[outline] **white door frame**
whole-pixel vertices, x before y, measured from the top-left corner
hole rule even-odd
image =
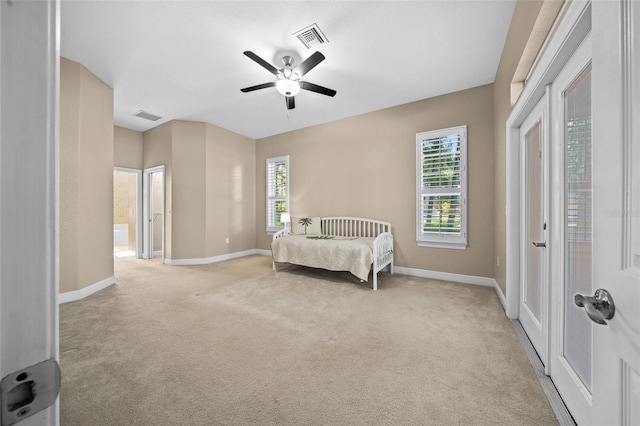
[[[520,276],[521,218],[520,193],[521,184],[520,173],[520,127],[567,61],[591,28],[591,3],[576,0],[564,5],[559,15],[564,17],[554,30],[555,34],[544,47],[543,53],[538,59],[537,64],[506,123],[507,142],[506,147],[506,205],[506,283],[507,290],[505,307],[507,316],[512,319],[518,319],[520,296]]]
[[[546,97],[548,113],[552,116],[549,91],[550,86],[591,28],[591,3],[583,1],[575,1],[565,4],[559,14],[563,19],[552,28],[553,37],[546,41],[527,82],[506,123],[507,142],[506,147],[506,210],[506,285],[507,289],[505,309],[508,317],[516,320],[519,316],[521,296],[520,283],[524,267],[521,256],[522,246],[530,243],[523,240],[524,236],[522,230],[524,226],[521,199],[523,157],[520,147],[520,127],[529,116],[541,98]],[[546,326],[546,347],[543,354],[539,354],[544,361],[545,373],[550,374],[549,363],[551,347],[551,308],[544,311]],[[551,140],[551,120],[547,120],[548,127],[544,130],[548,147]],[[550,275],[550,252],[547,248],[547,279]],[[545,302],[551,303],[551,291],[547,291]],[[550,203],[547,203],[545,215],[549,218]],[[558,182],[550,183],[548,191]],[[547,235],[549,237],[550,223],[548,223]],[[547,149],[547,155],[551,155],[551,149]]]
[[[520,128],[541,99],[546,96],[550,117],[554,117],[550,103],[549,88],[567,61],[571,57],[591,28],[591,2],[575,0],[564,4],[559,14],[562,19],[551,28],[553,36],[546,41],[525,86],[506,123],[506,201],[506,284],[507,290],[505,308],[507,316],[512,319],[517,319],[519,315],[521,295],[520,290],[520,282],[523,265],[521,255],[523,244],[531,244],[523,240],[523,214],[521,202],[522,174],[522,157]],[[546,358],[545,373],[550,374],[549,361],[552,347],[551,334],[551,309],[546,309],[546,352],[540,355],[541,359]],[[545,130],[547,138],[551,142],[550,134],[553,124],[550,119]],[[552,266],[550,260],[551,252],[547,248],[548,277]],[[550,189],[558,186],[558,182],[550,182]],[[546,300],[551,304],[551,287]],[[547,154],[551,155],[551,149],[547,149]],[[551,229],[549,222],[547,232]]]
[[[163,177],[162,182],[162,188],[163,198],[162,207],[163,211],[162,218],[162,260],[164,263],[165,253],[165,243],[166,189],[166,182],[165,165],[148,168],[143,170],[143,233],[144,237],[143,250],[143,257],[149,259],[153,259],[153,242],[152,229],[150,226],[153,220],[152,204],[152,182],[150,178],[151,174],[157,173],[161,172]]]
[[[136,216],[135,220],[136,224],[136,258],[142,258],[143,250],[143,229],[142,222],[143,224],[142,199],[142,170],[122,167],[114,167],[114,171],[118,171],[130,173],[135,173],[136,177]]]
[[[59,254],[59,222],[58,217],[59,195],[59,21],[60,5],[57,0],[32,2],[0,2],[0,138],[0,323],[0,378],[5,378],[10,389],[33,375],[27,367],[49,360],[54,366],[59,360],[58,332]],[[18,420],[20,425],[59,425],[59,401],[56,388],[53,404],[39,412],[35,407],[39,395],[46,393],[45,383],[34,379],[39,390],[32,402],[10,412],[10,420]]]

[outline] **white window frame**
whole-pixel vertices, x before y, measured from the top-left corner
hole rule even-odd
[[[421,132],[416,134],[416,241],[418,246],[425,247],[443,248],[452,249],[466,249],[468,243],[467,238],[467,225],[468,221],[467,208],[467,125],[460,126],[443,129]],[[444,188],[422,188],[422,141],[428,139],[434,139],[449,136],[456,134],[460,135],[460,189]],[[447,195],[453,192],[459,194],[461,199],[460,214],[461,218],[460,223],[460,235],[436,234],[423,235],[422,230],[421,221],[422,197],[427,194],[442,195]]]
[[[290,190],[290,170],[289,155],[274,157],[266,159],[266,177],[265,181],[266,207],[265,213],[266,225],[266,232],[271,235],[283,229],[285,226],[276,226],[274,222],[275,214],[270,214],[272,206],[275,201],[285,201],[287,208],[286,212],[288,213],[290,208],[289,198]],[[271,189],[275,187],[275,182],[270,182],[270,169],[274,167],[276,163],[279,163],[284,161],[286,169],[286,179],[285,196],[278,196],[270,193]]]

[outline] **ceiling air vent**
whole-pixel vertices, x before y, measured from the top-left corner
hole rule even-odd
[[[295,36],[308,48],[311,48],[324,43],[328,42],[326,37],[317,25],[315,23],[293,34]]]
[[[162,118],[163,117],[161,117],[141,110],[133,114],[135,116],[152,121],[156,121]]]

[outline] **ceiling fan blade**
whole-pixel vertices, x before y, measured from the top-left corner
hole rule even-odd
[[[241,89],[240,90],[245,93],[257,90],[271,87],[275,87],[276,83],[274,82],[267,82],[269,83],[265,83],[245,88]]]
[[[311,83],[307,82],[299,82],[301,89],[307,90],[322,94],[328,96],[332,97],[336,95],[337,92],[335,90],[331,89]]]
[[[277,76],[279,72],[279,70],[269,63],[264,60],[254,53],[250,51],[245,51],[244,54],[251,59],[263,67],[268,71],[273,74]]]
[[[303,76],[312,69],[325,59],[325,55],[317,51],[299,65],[294,72],[295,72],[301,77]]]
[[[285,99],[287,107],[287,109],[294,109],[295,107],[295,101],[294,96],[286,96]]]

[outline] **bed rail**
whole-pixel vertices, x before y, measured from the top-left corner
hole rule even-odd
[[[291,233],[290,229],[286,228],[285,228],[281,230],[276,232],[277,233],[273,234],[272,240],[275,240],[281,237],[288,235],[292,234]]]
[[[391,223],[369,219],[350,217],[321,217],[321,232],[325,235],[330,235],[350,237],[354,236],[361,237],[376,237],[384,232],[391,232]]]
[[[373,244],[373,263],[372,268],[373,286],[373,290],[377,290],[377,272],[387,267],[391,275],[394,274],[394,253],[393,246],[394,242],[393,235],[389,232],[383,232],[376,237]]]

